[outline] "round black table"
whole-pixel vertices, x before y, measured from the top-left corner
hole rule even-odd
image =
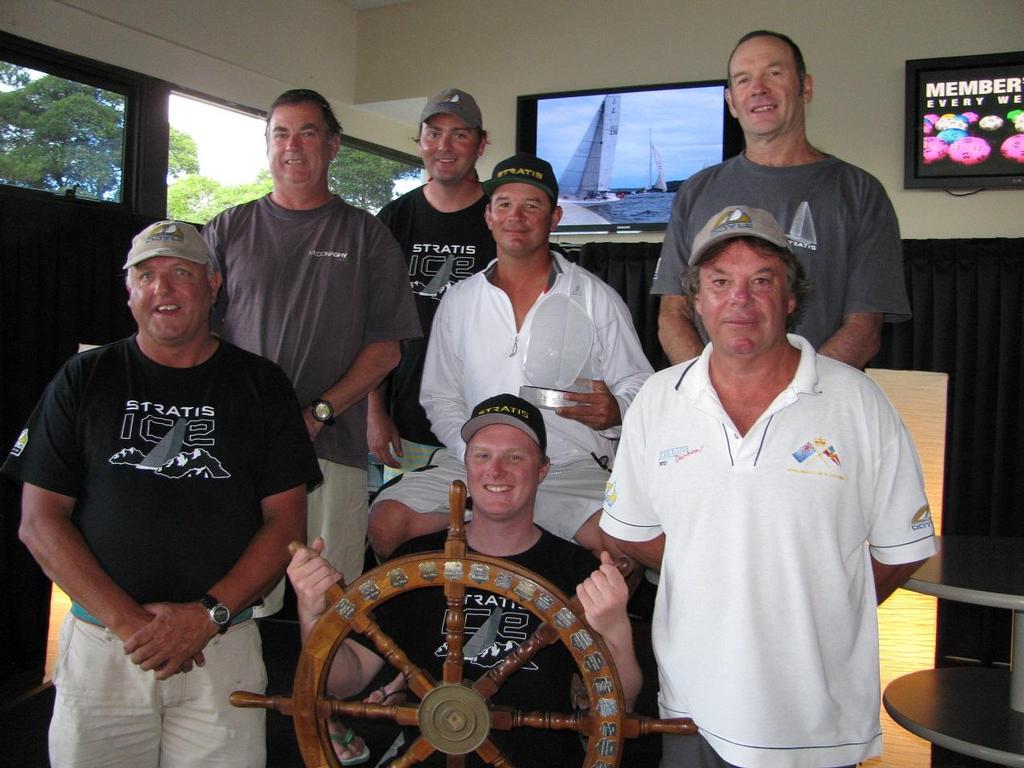
[[[888,685],[883,696],[884,706],[894,721],[913,733],[944,748],[1002,765],[1024,767],[1024,538],[947,536],[938,538],[939,552],[920,567],[904,586],[911,590],[945,599],[1013,610],[1013,639],[1010,670],[986,668],[944,668],[919,671],[900,677]]]

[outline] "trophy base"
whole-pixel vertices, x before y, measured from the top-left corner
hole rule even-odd
[[[557,389],[522,385],[519,391],[519,397],[542,409],[554,409],[560,407],[577,405],[578,403],[564,397],[569,391]]]

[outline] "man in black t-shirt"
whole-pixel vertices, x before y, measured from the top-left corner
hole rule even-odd
[[[24,483],[20,536],[43,569],[74,601],[61,633],[49,751],[52,764],[151,767],[170,764],[257,767],[265,765],[264,713],[231,707],[227,699],[234,688],[266,686],[259,634],[251,609],[283,573],[288,542],[304,536],[306,487],[319,481],[320,474],[294,391],[280,367],[211,336],[208,316],[222,279],[204,241],[191,225],[162,220],[136,235],[125,264],[129,306],[139,328],[134,336],[72,357],[54,378],[1,469],[5,475]]]
[[[422,338],[402,341],[401,360],[379,389],[370,395],[367,434],[369,449],[385,466],[385,480],[396,474],[425,465],[433,451],[441,446],[420,403],[420,384],[431,326],[438,306],[448,287],[479,272],[496,257],[495,243],[483,217],[487,199],[474,166],[488,144],[480,111],[472,95],[451,87],[431,96],[422,112],[416,145],[429,181],[388,204],[378,214],[402,248],[423,334]]]
[[[626,614],[627,586],[606,552],[599,567],[588,551],[544,531],[532,522],[537,487],[548,471],[544,422],[538,408],[514,395],[502,394],[479,403],[461,430],[467,443],[466,462],[468,489],[474,500],[473,520],[465,526],[468,550],[505,559],[537,572],[564,592],[579,594],[588,622],[602,635],[617,667],[626,706],[631,708],[641,684],[641,673],[633,651],[631,628]],[[480,677],[530,638],[541,622],[524,607],[500,595],[467,587],[463,606],[468,641],[484,632],[487,642],[464,660],[467,679]],[[415,664],[439,680],[446,651],[444,632],[445,598],[435,590],[412,590],[375,608],[377,623],[400,644]],[[551,709],[569,711],[570,679],[575,668],[571,657],[562,646],[547,647],[507,680],[492,700],[527,711]],[[529,739],[515,738],[509,733],[492,732],[491,738],[516,766],[578,765],[582,757],[578,735],[565,731],[536,731]],[[324,594],[339,576],[318,554],[323,542],[317,541],[312,548],[297,551],[287,571],[298,595],[301,630],[304,639],[326,606]],[[374,648],[354,639],[345,639],[330,668],[327,690],[334,695],[348,697],[364,689],[385,664]],[[440,533],[407,542],[398,554],[441,549],[444,541]],[[330,723],[338,754],[351,750],[351,732]],[[405,682],[398,679],[387,685],[389,694]],[[474,754],[466,765],[482,765]],[[436,752],[430,761],[443,758]]]

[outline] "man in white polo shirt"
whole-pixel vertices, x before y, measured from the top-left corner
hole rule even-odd
[[[917,453],[895,410],[873,382],[857,370],[820,355],[800,336],[787,334],[797,321],[810,288],[782,230],[767,211],[732,205],[711,218],[695,239],[684,281],[712,341],[699,357],[655,374],[643,386],[626,415],[617,460],[607,490],[601,528],[625,552],[662,572],[652,631],[659,668],[662,717],[692,716],[702,738],[666,737],[662,766],[744,766],[754,768],[821,768],[855,764],[881,752],[876,604],[888,597],[936,548]]]

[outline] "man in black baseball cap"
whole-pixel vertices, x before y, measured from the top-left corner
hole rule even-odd
[[[493,170],[491,179],[484,183],[484,189],[490,196],[502,185],[510,183],[525,183],[536,187],[546,192],[554,208],[558,208],[558,184],[551,165],[546,161],[528,153],[519,153],[498,163]]]
[[[629,589],[606,551],[599,562],[585,550],[544,530],[533,521],[536,492],[551,468],[545,453],[547,435],[542,414],[534,405],[512,394],[498,394],[473,407],[460,431],[467,444],[464,478],[474,503],[473,518],[466,526],[466,540],[471,553],[504,558],[545,578],[566,594],[578,593],[588,622],[601,634],[614,660],[627,709],[631,708],[643,680],[633,649],[631,628],[625,609]],[[464,594],[467,639],[463,652],[466,679],[475,679],[517,652],[542,622],[519,604],[471,585]],[[385,634],[396,639],[415,665],[440,681],[445,657],[445,604],[431,591],[418,589],[374,608],[374,617]],[[567,691],[573,668],[564,648],[549,647],[531,658],[529,671],[506,684],[493,701],[528,711],[549,707],[553,696]],[[296,590],[301,631],[305,640],[316,618],[327,609],[324,593],[338,578],[338,572],[319,556],[324,543],[319,539],[313,546],[296,551],[287,572]],[[491,737],[512,763],[523,768],[579,764],[580,740],[571,731],[546,731],[539,741],[526,741],[510,733],[491,732]],[[326,692],[346,699],[359,694],[386,665],[375,646],[348,637],[335,655]],[[438,531],[405,543],[394,555],[400,556],[443,549],[446,532]],[[386,683],[371,700],[385,700],[406,686],[401,674]],[[343,725],[332,721],[330,727],[339,743],[336,754],[355,738]],[[414,472],[402,476],[408,480],[424,473]]]

